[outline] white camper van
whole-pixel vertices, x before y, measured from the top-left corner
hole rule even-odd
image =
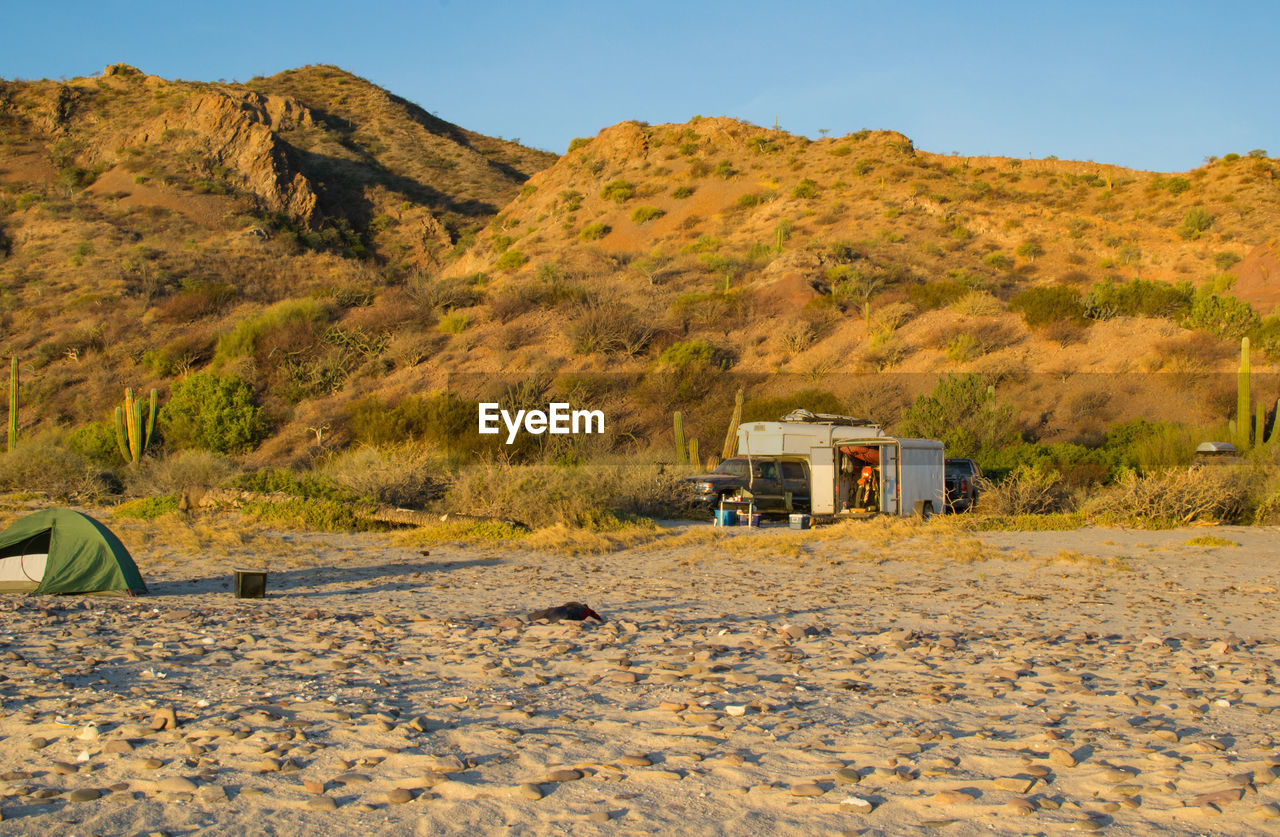
[[[944,510],[945,487],[944,483],[945,461],[942,442],[934,440],[891,437],[870,421],[843,416],[815,414],[800,409],[776,422],[750,422],[738,427],[738,456],[806,456],[810,464],[810,511],[815,515],[882,513],[900,516],[917,515],[927,517]]]

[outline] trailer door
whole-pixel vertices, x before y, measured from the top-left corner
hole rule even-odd
[[[835,503],[835,484],[836,480],[835,451],[833,447],[812,447],[810,451],[811,477],[811,513],[816,514],[834,514],[836,510]]]
[[[899,449],[897,445],[887,444],[880,448],[880,461],[882,492],[882,501],[881,510],[885,513],[893,515],[900,514],[901,499],[900,495],[899,464]]]

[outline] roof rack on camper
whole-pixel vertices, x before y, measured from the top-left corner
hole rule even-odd
[[[803,409],[795,409],[781,418],[780,421],[792,423],[828,424],[838,426],[863,427],[880,427],[877,423],[869,419],[859,418],[849,416],[821,413],[816,413]]]

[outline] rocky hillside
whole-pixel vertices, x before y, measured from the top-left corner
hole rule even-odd
[[[1261,373],[1280,348],[1280,258],[1277,165],[1262,151],[1227,155],[1186,174],[1156,174],[1085,162],[954,157],[921,152],[903,135],[875,131],[813,141],[723,118],[696,118],[683,126],[623,123],[573,143],[563,158],[467,131],[335,67],[308,67],[238,85],[167,81],[118,64],[97,77],[60,82],[0,82],[0,351],[22,361],[22,432],[102,421],[127,387],[167,389],[188,372],[207,369],[249,381],[274,430],[259,455],[282,462],[355,441],[414,434],[412,421],[370,433],[369,410],[391,414],[432,391],[534,404],[553,395],[609,408],[613,445],[641,445],[669,434],[671,410],[682,409],[705,440],[721,434],[734,388],[745,386],[758,407],[802,388],[809,400],[893,422],[904,405],[947,372],[979,372],[1017,406],[1024,432],[1044,439],[1084,439],[1135,415],[1209,424],[1228,415],[1239,336],[1249,333],[1262,349]]]

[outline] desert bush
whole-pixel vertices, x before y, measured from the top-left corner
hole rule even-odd
[[[687,185],[683,185],[673,189],[672,196],[677,199],[685,199],[691,196],[695,191],[695,187]]]
[[[1197,206],[1188,210],[1176,231],[1179,236],[1186,240],[1193,240],[1197,239],[1212,226],[1215,217],[1209,213],[1202,207]]]
[[[998,400],[994,390],[979,375],[971,374],[943,375],[931,393],[920,395],[903,414],[897,430],[902,435],[942,440],[949,455],[974,458],[985,467],[1000,450],[1016,441],[1019,436],[1012,405]]]
[[[528,263],[529,258],[526,254],[519,250],[509,249],[501,255],[494,265],[496,269],[509,272],[516,270]]]
[[[452,474],[442,506],[448,510],[464,510],[469,514],[520,521],[534,529],[561,524],[591,529],[616,520],[619,515],[643,515],[649,517],[674,518],[701,514],[691,506],[692,497],[683,477],[694,473],[693,469],[635,463],[565,466],[545,465],[512,465],[486,461]]]
[[[1000,481],[994,483],[985,479],[980,489],[980,507],[984,513],[999,515],[1045,514],[1070,511],[1071,495],[1064,483],[1061,473],[1051,469],[1039,469],[1024,465],[1017,468]]]
[[[1194,291],[1190,283],[1183,282],[1175,285],[1157,281],[1134,279],[1126,283],[1119,283],[1110,279],[1095,283],[1083,300],[1085,317],[1102,320],[1120,316],[1162,317],[1179,319],[1189,314]]]
[[[1209,286],[1197,289],[1192,298],[1190,309],[1183,323],[1186,327],[1209,332],[1221,338],[1238,339],[1259,326],[1260,320],[1250,304],[1218,289],[1224,283],[1220,283],[1217,287]]]
[[[1184,524],[1199,520],[1228,523],[1243,522],[1250,510],[1252,490],[1257,477],[1247,468],[1196,467],[1189,469],[1170,469],[1146,475],[1128,472],[1122,475],[1116,485],[1094,496],[1084,507],[1085,515],[1098,522],[1111,523],[1136,523],[1161,525]]]
[[[273,305],[256,316],[243,320],[230,332],[218,340],[214,358],[214,365],[220,367],[239,357],[254,355],[259,345],[271,334],[288,331],[291,327],[300,326],[311,330],[328,321],[331,313],[327,306],[312,298],[289,299]]]
[[[657,207],[647,205],[636,208],[631,215],[631,220],[637,224],[643,224],[661,217],[666,214],[665,211]]]
[[[647,348],[655,333],[655,329],[642,313],[627,305],[617,302],[589,302],[581,306],[569,322],[567,333],[575,352],[582,354],[604,353],[611,354],[638,355]]]
[[[988,266],[998,270],[1009,270],[1013,268],[1014,262],[1012,258],[1000,252],[993,252],[983,258],[983,263]]]
[[[969,293],[970,289],[964,285],[953,280],[944,280],[912,285],[907,290],[908,299],[919,311],[926,311],[948,307]]]
[[[714,168],[714,174],[719,177],[726,180],[730,179],[740,172],[727,160],[723,160]]]
[[[238,474],[238,468],[230,459],[218,453],[202,450],[184,450],[161,458],[149,457],[143,459],[134,467],[126,469],[123,474],[126,495],[136,497],[180,494],[189,489],[211,489],[223,485]]]
[[[459,312],[450,312],[443,315],[440,319],[438,325],[439,330],[447,334],[459,334],[466,330],[470,323],[470,319],[466,314]]]
[[[818,193],[818,186],[816,182],[808,177],[800,181],[793,189],[791,193],[791,197],[797,199],[812,199],[817,197]]]
[[[1009,303],[1009,310],[1021,313],[1026,324],[1033,328],[1041,327],[1053,322],[1066,321],[1081,324],[1086,323],[1085,308],[1080,292],[1074,288],[1061,285],[1028,288],[1013,297]]]
[[[606,184],[602,189],[601,196],[603,199],[612,201],[621,204],[634,197],[636,189],[634,184],[624,179],[616,179]]]
[[[58,436],[46,435],[22,440],[17,447],[0,455],[0,489],[11,492],[43,494],[57,500],[82,502],[100,499],[117,487],[113,478],[103,472],[82,455],[66,446]]]
[[[382,449],[366,445],[333,455],[322,463],[319,472],[322,476],[357,496],[370,498],[381,504],[409,508],[423,508],[443,496],[445,484],[443,475],[444,465],[436,454],[421,446],[405,445]]]
[[[477,405],[450,393],[436,393],[425,396],[411,396],[390,404],[371,396],[350,405],[346,427],[356,442],[380,448],[393,448],[410,440],[436,446],[446,451],[469,451],[479,439],[476,422]]]
[[[229,454],[250,451],[267,436],[268,428],[262,410],[254,404],[253,392],[247,383],[236,377],[222,377],[210,372],[202,372],[176,382],[168,401],[160,411],[159,426],[167,445],[177,449],[194,448]]]
[[[974,317],[997,316],[1006,310],[1004,304],[998,299],[988,292],[979,290],[969,290],[949,305],[950,309],[961,316]]]
[[[589,224],[583,227],[579,234],[579,238],[584,241],[595,241],[603,238],[611,232],[611,226],[600,222]]]

